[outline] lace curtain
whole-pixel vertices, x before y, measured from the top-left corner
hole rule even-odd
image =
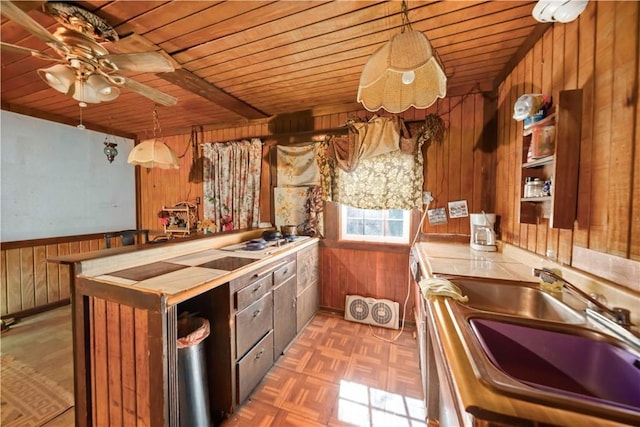
[[[334,155],[335,151],[334,144],[344,144],[353,138],[349,136],[335,136],[328,141],[324,141],[318,150],[318,163],[321,174],[321,184],[324,200],[336,202],[363,209],[420,209],[422,205],[423,169],[423,160],[421,144],[417,142],[415,151],[409,155],[399,149],[364,159],[360,159],[355,167],[349,173],[339,166]]]
[[[224,231],[259,226],[259,206],[262,147],[260,139],[255,138],[250,141],[246,140],[221,143],[208,143],[203,145],[203,153],[207,160],[204,166],[204,217],[213,220],[217,227],[217,231]]]

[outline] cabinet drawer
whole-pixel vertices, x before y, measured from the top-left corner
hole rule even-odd
[[[252,304],[266,294],[271,290],[272,280],[271,275],[268,275],[252,282],[235,294],[235,308],[240,311]]]
[[[270,369],[273,364],[273,332],[271,331],[252,348],[250,352],[237,362],[237,392],[238,404],[242,404],[256,386]]]
[[[283,283],[296,274],[296,263],[295,259],[274,271],[273,278],[274,288]]]
[[[272,329],[272,320],[273,308],[272,293],[267,293],[262,298],[236,314],[236,358],[240,358],[245,353],[263,336]]]

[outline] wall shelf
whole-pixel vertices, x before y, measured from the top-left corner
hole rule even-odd
[[[520,223],[539,224],[544,219],[548,219],[549,227],[572,230],[577,212],[577,195],[580,143],[581,136],[582,90],[572,90],[560,91],[556,109],[553,115],[540,121],[523,132],[524,138],[523,142],[520,208]],[[555,151],[553,155],[528,161],[527,154],[532,140],[533,128],[547,126],[555,121]],[[538,178],[544,181],[551,180],[551,196],[524,198],[524,188],[527,177]]]
[[[171,223],[164,226],[164,233],[171,235],[176,234],[187,235],[197,230],[197,206],[187,202],[180,202],[171,207],[163,207],[163,210],[169,213],[170,217],[174,218],[174,223]]]

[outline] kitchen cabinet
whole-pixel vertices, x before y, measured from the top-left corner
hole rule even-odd
[[[297,331],[300,332],[304,327],[313,317],[318,310],[320,298],[319,283],[319,244],[316,242],[297,252]]]
[[[274,311],[273,318],[274,340],[274,356],[276,360],[282,354],[287,346],[297,334],[296,291],[297,284],[296,269],[296,260],[294,259],[274,272],[274,282],[273,295]]]
[[[546,118],[526,130],[523,141],[520,210],[520,223],[539,224],[543,218],[547,218],[551,228],[572,229],[575,221],[577,210],[578,173],[581,132],[582,90],[566,90],[559,92],[557,104]],[[554,153],[544,157],[532,159],[527,156],[531,147],[536,142],[537,134],[541,131],[554,126]],[[525,186],[528,178],[533,179],[538,178],[542,181],[550,181],[550,195],[526,197]]]
[[[228,236],[198,238],[162,245],[149,245],[134,251],[125,252],[110,250],[100,254],[78,254],[57,258],[56,262],[72,265],[75,404],[77,425],[126,425],[179,426],[179,398],[177,332],[178,318],[186,312],[210,320],[210,334],[200,345],[204,345],[211,417],[216,424],[238,409],[273,365],[276,358],[295,336],[297,329],[295,300],[297,285],[297,251],[318,243],[315,239],[300,242],[240,266],[229,261],[212,263],[235,257],[229,253],[212,247],[224,247],[257,237],[259,232],[247,231]],[[215,267],[228,268],[223,272]]]

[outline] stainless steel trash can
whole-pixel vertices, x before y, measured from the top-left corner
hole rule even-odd
[[[180,425],[186,427],[211,427],[211,422],[204,341],[209,334],[210,329],[209,320],[198,317],[183,317],[178,320],[178,338],[177,342],[178,354],[178,382]]]

